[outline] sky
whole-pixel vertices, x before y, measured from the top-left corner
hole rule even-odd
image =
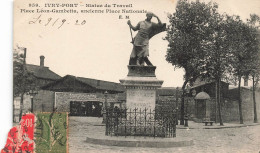
[[[42,13],[20,13],[20,9],[29,6],[21,0],[20,3],[16,3],[14,11],[14,46],[27,47],[27,63],[32,64],[39,65],[40,61],[39,56],[45,55],[45,66],[47,66],[53,71],[63,77],[68,74],[81,77],[91,78],[115,82],[119,82],[119,80],[125,78],[128,72],[127,66],[132,48],[130,30],[126,23],[128,19],[118,19],[120,15],[129,16],[133,26],[145,19],[145,13],[112,13],[88,14],[84,13],[80,14],[64,14]],[[174,87],[183,85],[183,75],[184,73],[182,69],[176,69],[169,63],[165,59],[168,41],[162,39],[167,35],[165,31],[151,38],[149,47],[150,55],[149,59],[156,67],[156,77],[160,80],[164,80],[163,87]],[[124,4],[122,5],[132,4],[134,10],[145,10],[153,12],[160,18],[163,23],[168,23],[167,14],[175,11],[177,1],[171,0],[161,0],[159,4],[157,0],[145,0],[139,1],[135,0],[123,1],[108,1],[90,0],[82,2],[89,4]],[[260,0],[215,0],[219,5],[219,12],[225,12],[230,15],[235,14],[240,15],[242,19],[248,18],[250,13],[255,13],[260,15]],[[27,23],[38,16],[41,15],[42,22],[46,24],[47,18],[52,18],[51,24],[55,19],[66,19],[66,23],[58,30],[57,25],[54,26],[38,24],[29,24]],[[86,20],[85,24],[81,26],[72,25],[77,20],[81,21]],[[100,9],[91,7],[83,9]],[[122,8],[111,8],[114,10],[119,10]],[[157,22],[154,17],[152,22]],[[76,0],[72,2],[81,3]],[[135,37],[136,32],[132,33]],[[201,1],[209,2],[208,0]],[[71,4],[71,1],[66,2]]]

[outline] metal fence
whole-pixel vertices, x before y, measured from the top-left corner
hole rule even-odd
[[[114,136],[142,136],[147,137],[145,136],[152,137],[176,137],[176,110],[162,108],[153,110],[143,109],[144,110],[140,109],[134,108],[136,109],[108,109],[106,112],[106,130],[105,134],[107,135]]]

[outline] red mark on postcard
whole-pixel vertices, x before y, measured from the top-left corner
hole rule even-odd
[[[1,150],[1,153],[32,153],[34,152],[35,144],[34,139],[35,115],[33,114],[26,114],[22,116],[22,118],[20,124],[14,127],[9,131],[7,141],[5,146],[4,149]]]

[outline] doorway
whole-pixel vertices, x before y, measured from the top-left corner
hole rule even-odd
[[[196,100],[196,118],[199,119],[204,119],[206,116],[206,100]]]
[[[102,102],[96,101],[71,101],[70,104],[70,116],[85,116],[100,117],[102,116],[101,112],[102,108]]]

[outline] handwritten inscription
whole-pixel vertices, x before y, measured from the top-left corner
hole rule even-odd
[[[37,16],[39,17],[34,18],[28,22],[30,23],[28,24],[41,24],[45,26],[53,26],[51,27],[57,26],[58,29],[62,27],[65,23],[69,24],[71,23],[66,20],[68,19],[54,18],[50,17],[44,20],[43,18],[42,20],[42,15]],[[75,20],[72,24],[81,26],[86,24],[86,20],[78,21],[80,20]]]

